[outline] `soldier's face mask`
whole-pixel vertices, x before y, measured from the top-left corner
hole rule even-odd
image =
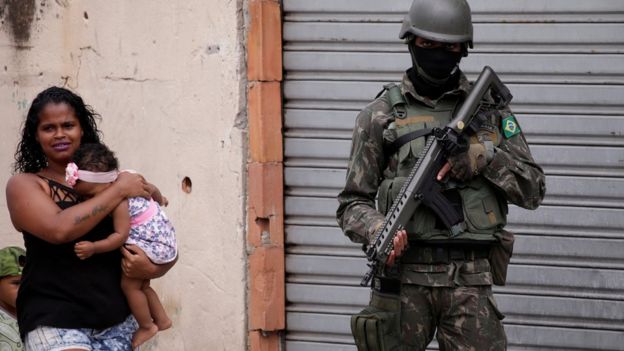
[[[431,80],[445,80],[455,73],[462,56],[461,52],[448,51],[446,48],[423,48],[416,45],[413,42],[409,44],[409,48],[412,58],[414,66],[419,68],[430,77],[425,78],[434,78]]]

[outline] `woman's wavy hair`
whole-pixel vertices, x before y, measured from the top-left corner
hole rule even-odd
[[[50,103],[56,104],[65,103],[72,107],[75,114],[79,121],[83,134],[81,139],[81,143],[100,143],[101,132],[97,127],[96,120],[101,117],[88,105],[86,105],[81,97],[67,89],[59,87],[50,87],[39,93],[32,102],[22,129],[22,137],[18,144],[15,154],[15,162],[13,166],[14,173],[36,173],[47,166],[47,158],[43,152],[40,144],[36,139],[37,128],[39,123],[40,114],[46,105]]]

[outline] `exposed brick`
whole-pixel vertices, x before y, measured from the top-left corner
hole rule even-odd
[[[279,3],[275,1],[265,1],[253,0],[249,2],[249,10],[250,24],[247,39],[247,62],[248,80],[253,81],[282,81],[282,41],[281,18],[281,12]]]
[[[250,246],[257,247],[264,245],[270,245],[283,247],[284,243],[283,220],[283,165],[280,163],[273,163],[269,164],[261,163],[250,163],[248,166],[248,235],[247,241]]]
[[[285,302],[284,251],[283,247],[268,247],[264,246],[253,249],[249,257],[249,326],[250,330],[277,331],[285,328]]]
[[[282,110],[281,87],[280,82],[254,82],[249,85],[248,98],[249,147],[250,157],[251,161],[260,162],[281,162],[283,158],[282,125]]]
[[[285,329],[285,271],[284,244],[283,163],[282,102],[281,92],[282,68],[282,36],[280,2],[276,0],[249,0],[248,5],[250,20],[247,46],[248,96],[249,144],[248,177],[248,231],[247,243],[251,250],[248,256],[248,276],[249,302],[248,309],[249,331],[249,346],[251,351],[277,351],[281,349],[281,330]]]
[[[275,351],[280,350],[280,344],[281,342],[279,334],[273,333],[263,334],[258,331],[251,331],[249,334],[249,341],[250,351]]]

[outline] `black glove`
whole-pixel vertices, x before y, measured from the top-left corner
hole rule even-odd
[[[451,165],[451,175],[452,177],[462,181],[466,181],[471,179],[480,173],[483,168],[487,165],[486,149],[485,145],[479,142],[471,143],[467,151],[451,157],[449,161]]]
[[[489,130],[482,129],[477,134],[470,138],[469,150],[448,158],[451,165],[451,176],[462,181],[467,181],[479,174],[490,162],[494,155],[494,147],[498,137],[496,133]]]

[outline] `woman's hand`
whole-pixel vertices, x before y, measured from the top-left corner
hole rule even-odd
[[[126,197],[143,197],[149,199],[151,194],[149,185],[146,181],[142,175],[134,173],[124,172],[120,172],[117,179],[113,184],[119,188],[122,194]]]
[[[167,207],[169,203],[168,199],[164,196],[161,196],[160,201],[156,201],[158,202],[160,206]]]
[[[122,269],[124,274],[130,278],[139,279],[153,279],[158,278],[165,274],[176,262],[177,258],[170,263],[157,265],[151,262],[151,260],[146,256],[145,252],[135,245],[129,244],[122,246],[121,251],[123,256],[122,263]]]
[[[160,206],[164,206],[164,207],[168,206],[168,200],[160,191],[156,186],[150,183],[148,183],[148,188],[152,199],[157,202]]]

